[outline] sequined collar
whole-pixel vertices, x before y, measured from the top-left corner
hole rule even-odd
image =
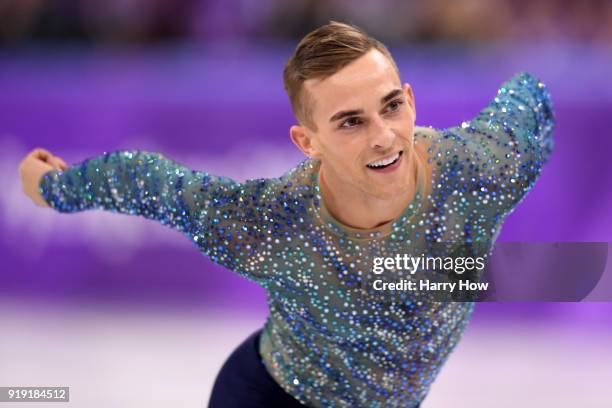
[[[315,159],[311,167],[312,175],[312,186],[314,187],[315,197],[311,202],[314,215],[323,225],[335,234],[345,238],[364,240],[380,239],[388,236],[405,226],[421,207],[422,203],[421,196],[421,186],[417,182],[417,190],[411,203],[406,207],[401,215],[395,219],[375,228],[369,229],[361,229],[348,226],[337,220],[330,214],[323,201],[318,178],[321,162]]]

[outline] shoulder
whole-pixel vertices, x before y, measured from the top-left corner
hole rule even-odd
[[[414,136],[415,142],[425,145],[429,144],[433,141],[439,137],[439,130],[434,128],[430,126],[427,127],[423,126],[415,126],[414,131]]]
[[[422,126],[416,126],[414,133],[414,141],[416,145],[430,153],[443,146],[456,143],[460,139],[459,136],[461,130],[461,126],[458,126],[446,128],[435,128],[431,126],[426,127]]]
[[[429,161],[427,162],[440,164],[448,158],[449,153],[457,149],[458,145],[464,144],[460,134],[456,128],[449,128],[441,129],[430,127],[420,127],[415,127],[414,138],[415,149],[421,152],[422,156]]]
[[[318,172],[320,164],[318,160],[307,158],[288,170],[279,177],[268,178],[250,179],[245,182],[245,190],[254,195],[261,197],[266,201],[276,202],[281,201],[288,204],[297,200],[301,202],[305,199],[314,197],[315,193],[315,177]]]

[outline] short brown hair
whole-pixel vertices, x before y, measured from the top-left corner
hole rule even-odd
[[[358,27],[332,20],[327,24],[322,26],[307,34],[300,42],[286,64],[283,72],[284,86],[288,94],[293,112],[298,122],[312,129],[317,130],[312,118],[313,101],[303,91],[303,84],[306,80],[316,78],[324,79],[334,74],[372,49],[378,50],[390,60],[399,76],[399,71],[393,58],[385,45],[368,35]]]

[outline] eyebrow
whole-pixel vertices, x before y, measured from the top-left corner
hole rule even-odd
[[[364,109],[355,109],[353,110],[340,111],[336,113],[330,118],[330,122],[332,122],[348,117],[364,113]],[[384,104],[397,96],[402,93],[402,89],[394,89],[385,96],[381,98],[381,104]]]

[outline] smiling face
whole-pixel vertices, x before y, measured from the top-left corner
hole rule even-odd
[[[407,84],[402,87],[398,74],[390,60],[376,49],[372,49],[334,74],[324,79],[309,79],[304,82],[304,91],[310,104],[312,119],[317,129],[311,129],[302,125],[293,126],[290,131],[292,140],[307,155],[321,160],[321,171],[330,187],[340,186],[380,198],[388,198],[398,194],[405,194],[414,182],[412,166],[415,113],[414,98],[411,87]]]

